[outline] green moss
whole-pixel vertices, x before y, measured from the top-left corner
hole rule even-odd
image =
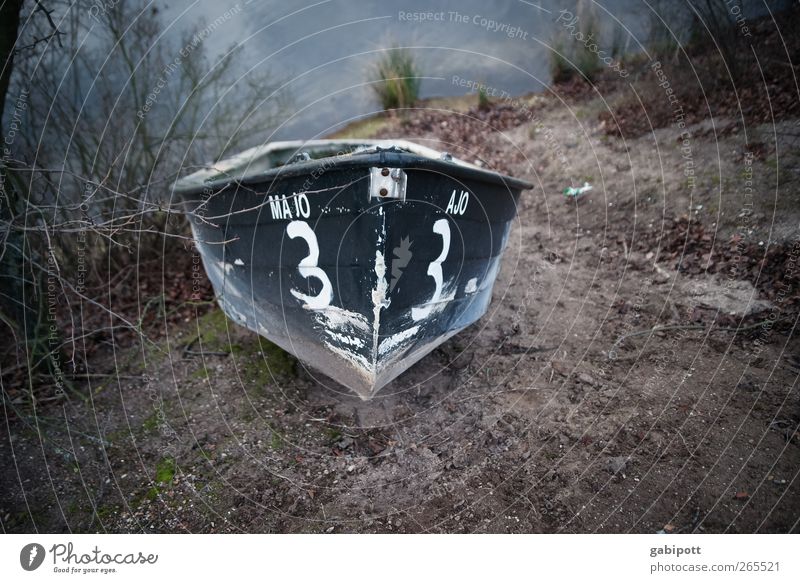
[[[270,446],[274,449],[281,449],[283,446],[283,439],[280,434],[273,430],[270,442]]]
[[[157,464],[155,482],[163,484],[171,484],[174,478],[176,469],[175,459],[171,458],[164,458]]]
[[[109,442],[110,442],[112,446],[119,447],[124,444],[127,444],[131,439],[131,432],[125,427],[114,431],[112,431],[104,435],[104,439]]]
[[[247,389],[254,388],[260,393],[269,385],[280,379],[295,376],[297,363],[293,357],[276,345],[259,336],[253,334],[244,340],[233,341],[229,332],[238,330],[238,326],[229,320],[221,310],[215,309],[197,320],[197,334],[186,344],[196,344],[195,350],[209,352],[226,352],[238,357],[235,361]],[[210,374],[205,366],[191,373],[193,378],[208,379]],[[234,339],[240,338],[242,334],[235,334]]]
[[[327,439],[330,443],[337,442],[342,436],[342,432],[335,428],[327,428],[325,431]]]
[[[151,431],[157,428],[159,423],[157,413],[153,412],[155,413],[152,414],[142,422],[142,428],[147,431]]]
[[[119,512],[119,507],[115,505],[104,505],[106,506],[101,506],[96,509],[96,515],[98,519],[102,522],[108,520]]]
[[[144,497],[150,500],[154,500],[160,492],[160,486],[168,486],[172,484],[176,471],[176,461],[172,458],[163,458],[158,463],[156,467],[156,472],[154,480],[156,484],[149,489]]]
[[[198,349],[210,352],[240,352],[242,347],[236,343],[232,343],[229,336],[229,331],[235,324],[229,321],[222,310],[218,309],[214,309],[197,320],[197,334],[192,340],[198,342]]]
[[[43,512],[32,508],[30,512],[26,509],[18,512],[12,513],[5,519],[4,525],[6,532],[32,532],[36,526],[40,527],[47,523],[48,518]]]
[[[246,383],[262,388],[282,378],[295,377],[297,364],[296,359],[276,345],[262,338],[258,338],[258,347],[261,353],[242,366],[242,377]]]

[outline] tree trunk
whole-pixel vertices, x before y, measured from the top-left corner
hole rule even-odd
[[[9,221],[13,218],[17,200],[16,191],[9,181],[6,165],[10,153],[5,142],[6,136],[3,124],[5,105],[12,69],[18,33],[20,14],[23,0],[0,0],[0,220]],[[5,289],[7,296],[0,301],[0,316],[5,314],[11,321],[4,319],[5,323],[16,325],[16,331],[25,330],[21,287],[24,281],[22,256],[15,247],[22,243],[20,234],[0,231],[0,273],[6,281]],[[4,340],[8,340],[10,336],[4,326],[0,326]]]
[[[0,135],[4,135],[2,123],[6,97],[13,65],[15,44],[17,40],[20,15],[23,0],[0,0],[0,67],[3,67],[0,71]]]

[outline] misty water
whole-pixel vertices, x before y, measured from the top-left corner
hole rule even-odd
[[[549,84],[549,49],[554,33],[563,27],[562,9],[578,14],[575,0],[508,0],[500,3],[481,0],[404,0],[400,2],[337,0],[282,1],[274,0],[201,0],[171,4],[162,14],[165,25],[175,32],[205,23],[218,23],[204,42],[210,54],[221,54],[237,43],[243,47],[239,64],[243,72],[269,71],[282,88],[282,94],[291,104],[289,113],[270,139],[306,139],[321,137],[351,121],[380,111],[380,104],[368,85],[377,79],[371,68],[385,49],[394,46],[409,47],[422,73],[421,97],[464,95],[470,90],[466,83],[486,83],[500,93],[515,95],[541,90]],[[688,9],[681,0],[600,0],[583,4],[592,5],[603,47],[608,49],[615,30],[628,54],[645,51],[650,23],[662,20],[678,39],[689,30],[675,15]],[[750,17],[787,2],[781,0],[769,2],[744,1],[743,9]]]
[[[379,111],[381,107],[368,85],[376,76],[369,71],[384,49],[394,46],[410,47],[424,77],[421,84],[421,97],[463,95],[469,91],[468,82],[484,83],[512,96],[543,89],[549,82],[547,47],[561,9],[575,10],[575,3],[546,0],[539,2],[516,0],[493,4],[478,0],[407,0],[400,2],[325,0],[317,2],[202,0],[192,5],[177,3],[162,15],[166,25],[175,30],[199,24],[219,23],[204,42],[211,55],[222,53],[236,43],[244,45],[240,65],[243,70],[268,71],[284,85],[283,92],[291,103],[290,113],[272,138],[318,138],[353,120]],[[639,0],[612,0],[597,4],[597,17],[609,31],[616,21],[631,31],[629,50],[642,50],[638,45],[650,17]]]

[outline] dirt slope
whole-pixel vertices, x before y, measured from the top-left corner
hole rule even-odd
[[[607,136],[597,118],[604,101],[590,94],[580,98],[535,97],[482,112],[417,111],[379,125],[382,136],[402,136],[531,180],[537,187],[524,197],[488,315],[432,353],[368,403],[327,390],[325,379],[212,312],[182,326],[171,326],[157,348],[118,354],[108,377],[98,378],[85,401],[47,409],[10,425],[11,441],[0,446],[3,466],[1,516],[5,530],[195,532],[578,532],[797,531],[800,517],[799,344],[796,337],[798,278],[797,204],[785,204],[782,189],[775,189],[775,160],[783,145],[752,158],[735,132],[718,139],[704,126],[692,126],[691,157],[696,179],[693,190],[687,182],[685,145],[676,129],[663,128],[631,141]],[[562,188],[587,182],[595,187],[576,201],[561,194]]]

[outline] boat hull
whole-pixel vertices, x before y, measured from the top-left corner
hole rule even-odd
[[[400,157],[367,164],[329,167],[316,174],[289,172],[261,181],[236,182],[183,196],[197,246],[220,305],[230,319],[268,339],[366,400],[434,348],[481,317],[490,305],[492,290],[516,211],[520,188],[501,182],[487,182],[469,173],[445,173]],[[389,172],[402,174],[402,189],[387,191],[375,183]]]

